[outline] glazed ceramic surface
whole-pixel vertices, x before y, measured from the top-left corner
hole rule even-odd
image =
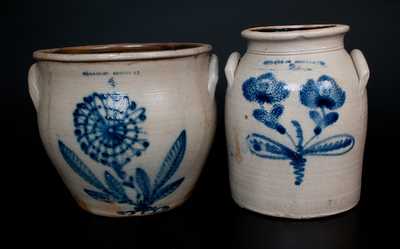
[[[345,25],[307,25],[303,26],[279,26],[252,28],[242,32],[242,36],[248,39],[248,50],[241,59],[238,53],[231,54],[225,69],[228,85],[226,101],[226,126],[229,156],[231,189],[234,200],[242,207],[267,215],[296,218],[309,218],[329,215],[345,211],[356,205],[360,197],[361,177],[367,121],[367,101],[366,88],[369,72],[365,59],[359,50],[355,50],[349,55],[343,47],[343,38],[349,27]]]
[[[168,210],[181,204],[187,199],[199,175],[208,152],[215,128],[215,115],[214,92],[218,77],[217,59],[215,55],[210,56],[211,46],[203,44],[175,43],[165,44],[126,44],[41,50],[34,53],[34,58],[39,61],[31,67],[29,74],[29,90],[37,112],[39,128],[42,141],[48,154],[68,188],[81,207],[97,215],[114,216],[146,215]]]

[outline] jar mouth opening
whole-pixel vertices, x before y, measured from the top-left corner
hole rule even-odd
[[[349,25],[337,24],[312,24],[308,25],[295,25],[273,26],[268,26],[254,27],[246,29],[242,31],[242,35],[244,38],[256,40],[288,40],[300,38],[302,37],[307,38],[320,37],[337,35],[346,33],[349,29]]]
[[[129,60],[150,59],[170,58],[190,56],[211,51],[211,45],[199,43],[191,43],[172,42],[168,43],[129,43],[115,44],[97,45],[79,46],[48,49],[38,50],[33,53],[33,57],[38,60],[59,61],[109,61]]]
[[[85,46],[69,47],[59,48],[47,53],[64,54],[92,54],[115,53],[143,52],[166,51],[188,49],[202,46],[198,44],[182,43],[152,43],[148,44],[121,44],[99,45]]]
[[[337,26],[335,25],[308,25],[298,26],[292,25],[294,26],[281,26],[273,27],[275,26],[268,27],[264,27],[256,28],[252,29],[252,31],[263,32],[287,32],[294,31],[313,30],[329,28]]]

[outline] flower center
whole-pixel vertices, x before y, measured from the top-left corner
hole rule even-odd
[[[108,127],[107,132],[110,134],[114,133],[115,131],[114,127]]]
[[[317,106],[322,107],[327,107],[328,109],[332,108],[335,104],[335,102],[332,98],[326,97],[319,97],[317,100]]]
[[[272,103],[273,97],[271,94],[265,93],[260,93],[262,94],[257,94],[257,99],[258,97],[259,102],[264,103],[264,102],[267,103]]]
[[[121,124],[114,124],[116,125],[111,125],[107,127],[106,128],[104,131],[104,135],[106,136],[113,146],[121,144],[125,138],[126,133],[126,129],[125,125]]]

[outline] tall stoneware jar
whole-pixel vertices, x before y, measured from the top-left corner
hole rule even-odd
[[[239,53],[234,53],[230,56],[225,69],[228,85],[226,100],[226,123],[232,196],[239,206],[267,215],[294,218],[307,218],[325,216],[343,212],[355,206],[360,198],[361,178],[364,148],[367,125],[367,103],[366,86],[369,76],[369,70],[364,57],[359,50],[353,50],[350,55],[344,48],[343,43],[344,34],[350,29],[347,25],[301,25],[297,26],[275,26],[251,28],[243,31],[242,36],[248,40],[248,49],[241,59]]]
[[[91,213],[106,216],[124,216],[153,214],[173,208],[183,203],[189,196],[198,178],[206,158],[213,136],[215,125],[215,115],[214,92],[218,76],[216,55],[210,55],[211,46],[206,44],[186,43],[162,43],[160,44],[125,44],[77,47],[41,50],[35,52],[34,57],[38,62],[33,65],[29,72],[29,91],[37,112],[37,118],[41,139],[48,154],[67,187],[80,206]]]

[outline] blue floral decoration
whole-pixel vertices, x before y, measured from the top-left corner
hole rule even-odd
[[[316,125],[314,129],[314,135],[309,139],[305,141],[302,127],[299,121],[295,120],[291,120],[296,136],[291,136],[286,128],[279,121],[279,117],[284,113],[284,107],[280,102],[289,96],[289,91],[284,82],[276,80],[272,73],[267,73],[256,78],[252,77],[246,80],[242,86],[244,98],[251,102],[257,102],[261,107],[253,110],[253,117],[267,127],[272,129],[283,135],[286,135],[292,145],[290,147],[273,139],[258,133],[252,133],[247,136],[247,142],[250,152],[259,157],[276,160],[290,160],[289,164],[293,167],[293,173],[295,176],[295,185],[301,185],[303,181],[307,161],[306,156],[339,156],[344,154],[351,150],[355,143],[354,137],[349,134],[339,134],[328,137],[311,144],[311,142],[319,136],[325,128],[335,123],[339,118],[339,113],[334,111],[344,105],[346,97],[344,90],[342,90],[334,79],[326,75],[322,75],[316,82],[310,78],[302,87],[300,91],[300,102],[305,106],[311,109],[309,112],[309,117]],[[266,110],[264,103],[272,104],[271,110]]]
[[[256,78],[252,77],[248,79],[243,83],[242,87],[243,95],[247,100],[251,102],[255,102],[259,104],[260,108],[253,111],[253,116],[254,118],[268,127],[277,130],[280,134],[285,134],[286,130],[279,122],[279,118],[283,113],[285,107],[279,103],[286,99],[289,95],[290,91],[289,91],[286,83],[277,80],[273,74],[269,72],[270,73],[263,74]],[[271,110],[267,110],[264,104],[272,104]]]
[[[128,204],[127,210],[121,210],[117,212],[120,215],[124,215],[152,213],[168,210],[170,206],[161,206],[156,203],[167,197],[176,191],[183,182],[185,177],[175,177],[175,174],[178,170],[181,164],[185,154],[187,143],[186,130],[182,130],[178,137],[172,145],[161,164],[154,178],[149,175],[144,168],[137,167],[135,171],[128,176],[128,182],[122,179],[117,174],[117,178],[107,170],[104,171],[103,180],[94,174],[90,167],[85,164],[78,156],[75,152],[60,140],[58,140],[59,150],[62,156],[71,169],[85,181],[88,187],[83,189],[86,194],[93,199],[102,202],[109,203]]]
[[[340,88],[334,79],[326,75],[322,75],[316,82],[312,79],[308,80],[306,84],[302,88],[300,92],[300,100],[302,104],[310,108],[326,108],[330,110],[334,110],[340,108],[344,104],[346,96],[345,92]]]
[[[145,108],[137,106],[134,101],[129,100],[128,96],[117,92],[111,93],[94,93],[83,98],[83,102],[77,104],[73,115],[75,128],[74,132],[83,152],[90,156],[94,160],[99,162],[104,165],[110,166],[114,168],[120,168],[131,160],[131,157],[138,156],[149,146],[149,142],[141,136],[143,132],[140,124],[146,120]]]
[[[82,189],[86,194],[97,201],[109,203],[129,204],[129,210],[121,210],[117,214],[126,215],[140,213],[152,213],[167,210],[170,206],[160,206],[155,203],[171,194],[184,182],[184,177],[172,180],[184,157],[187,143],[186,130],[182,130],[163,160],[155,177],[151,177],[144,168],[136,167],[136,172],[126,172],[123,166],[130,162],[132,157],[139,157],[150,145],[147,139],[142,136],[144,133],[139,125],[146,120],[145,108],[137,106],[135,102],[130,100],[128,96],[119,92],[105,93],[95,93],[83,98],[82,102],[78,103],[73,113],[74,133],[82,151],[93,160],[109,167],[114,171],[104,171],[103,181],[81,160],[75,152],[60,140],[58,142],[60,152],[66,162],[74,172],[93,188]],[[131,191],[135,191],[134,197]]]
[[[284,82],[278,81],[272,73],[261,74],[258,78],[252,77],[245,81],[242,86],[243,94],[246,99],[251,102],[255,101],[261,105],[265,103],[272,104],[277,103],[285,99],[289,96],[289,91],[286,84]]]
[[[300,100],[303,105],[312,109],[318,109],[316,110],[310,110],[309,115],[316,125],[314,129],[314,134],[320,134],[323,129],[333,124],[338,120],[339,116],[338,112],[333,112],[327,113],[327,110],[335,110],[341,107],[345,103],[346,95],[344,90],[342,90],[334,79],[326,75],[322,75],[316,82],[312,79],[308,80],[302,87],[300,91]]]

